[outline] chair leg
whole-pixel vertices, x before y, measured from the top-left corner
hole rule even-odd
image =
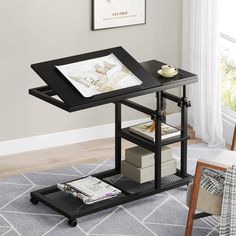
[[[185,236],[191,236],[192,232],[193,223],[194,217],[195,212],[197,203],[198,195],[200,184],[201,174],[203,167],[202,163],[197,162],[197,163],[194,180],[192,194],[191,198],[190,203],[188,214],[187,222],[185,232]]]

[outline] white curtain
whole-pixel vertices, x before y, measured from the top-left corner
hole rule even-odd
[[[198,83],[188,86],[188,98],[192,103],[192,107],[189,111],[189,123],[194,129],[197,136],[210,145],[224,146],[223,132],[221,112],[221,100],[220,89],[221,85],[220,78],[220,46],[220,28],[219,24],[220,12],[220,0],[183,0],[183,54],[182,67],[185,69],[197,74],[199,79]]]

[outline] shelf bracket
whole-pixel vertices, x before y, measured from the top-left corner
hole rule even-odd
[[[151,119],[155,121],[158,120],[162,122],[164,122],[166,117],[166,110],[158,110],[156,111],[151,115]]]
[[[189,101],[185,98],[183,98],[179,100],[177,104],[180,108],[181,107],[185,106],[187,108],[191,107],[191,101]]]

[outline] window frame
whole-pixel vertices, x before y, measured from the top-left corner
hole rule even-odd
[[[236,123],[236,111],[230,109],[226,107],[222,104],[222,114],[224,119],[231,123]],[[230,42],[236,45],[236,38],[232,37],[229,35],[222,32],[221,32],[220,36],[221,38]]]
[[[235,111],[230,109],[223,105],[223,102],[221,105],[221,111],[223,123],[223,130],[224,136],[226,143],[231,144],[232,142],[233,131],[236,123],[236,113]],[[225,32],[224,31],[223,24],[222,27],[220,34],[220,38],[229,42],[230,43],[234,44],[236,47],[236,40],[235,36],[231,36]],[[223,4],[224,4],[222,0],[221,2]]]

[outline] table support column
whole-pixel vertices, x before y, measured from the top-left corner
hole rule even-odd
[[[155,189],[160,189],[161,187],[161,119],[163,118],[161,109],[162,105],[161,103],[162,103],[161,93],[157,91],[156,96],[156,103],[157,101],[156,108],[156,114],[154,118],[155,124],[155,152],[154,156],[155,160]]]
[[[117,102],[115,104],[115,169],[119,174],[121,170],[121,103]]]
[[[186,86],[183,86],[183,94],[181,108],[181,137],[187,137],[187,107],[188,107],[186,95]],[[181,140],[181,173],[183,177],[185,177],[187,173],[187,140],[183,140],[182,142]]]
[[[166,99],[165,100],[163,93],[164,95],[164,91],[161,91],[161,110],[164,111],[165,111],[165,114],[163,118],[163,122],[166,123]]]

